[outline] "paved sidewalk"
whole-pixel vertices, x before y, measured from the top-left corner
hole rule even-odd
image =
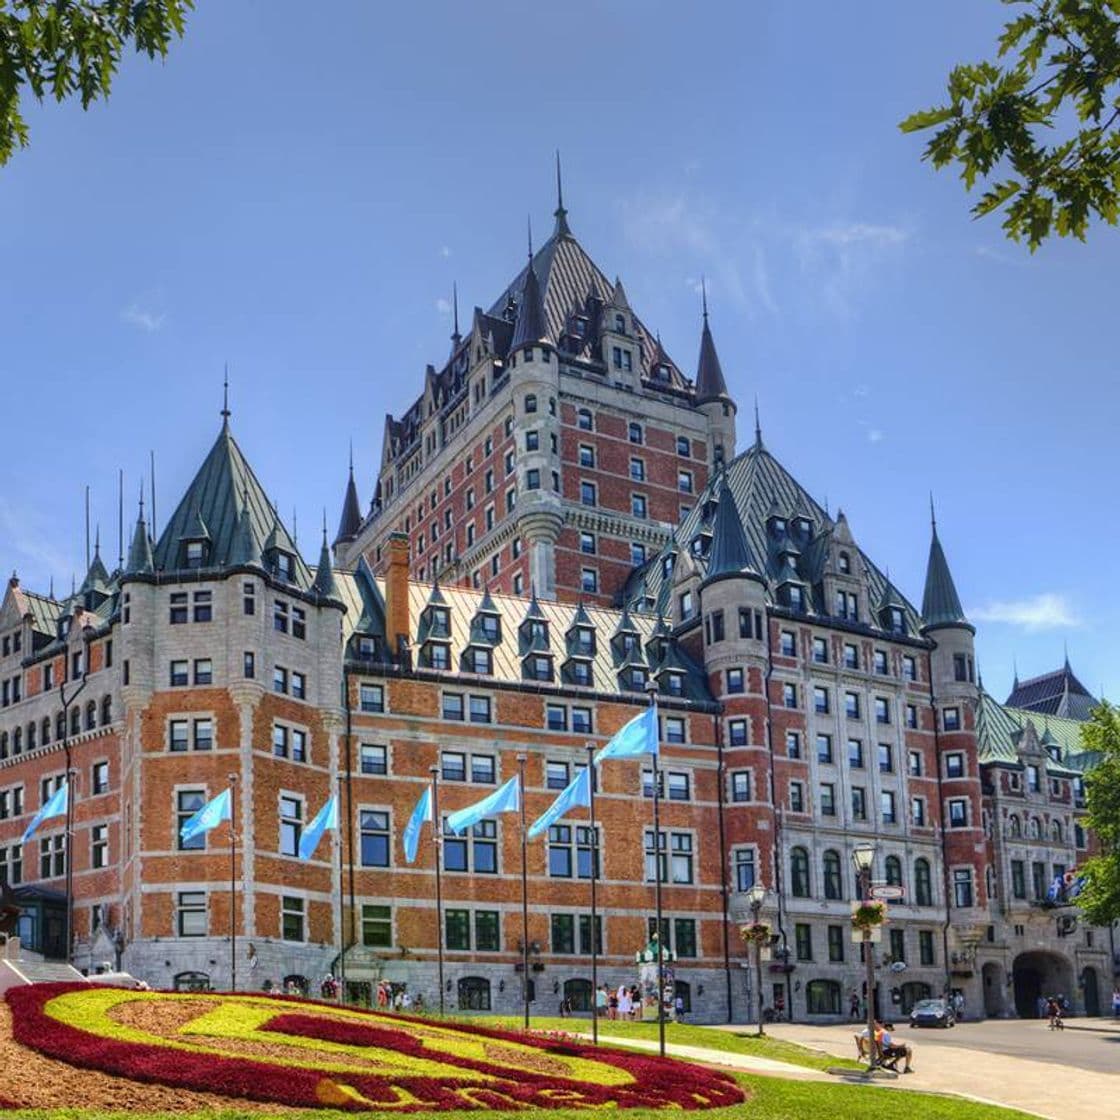
[[[684,1060],[734,1069],[740,1072],[779,1076],[784,1078],[806,1080],[832,1080],[826,1073],[793,1064],[751,1055],[682,1044],[666,1043],[666,1055]],[[660,1050],[658,1042],[647,1039],[615,1037],[599,1033],[600,1044],[622,1048],[632,1048],[656,1053]],[[591,1034],[581,1031],[579,1037],[590,1040]]]
[[[1120,1074],[1058,1066],[1045,1061],[985,1051],[965,1046],[923,1044],[921,1037],[910,1031],[903,1036],[914,1048],[914,1075],[891,1083],[900,1088],[950,1093],[985,1102],[1012,1107],[1054,1120],[1085,1120],[1111,1114],[1120,1093]],[[781,1023],[769,1025],[766,1030],[776,1037],[848,1058],[854,1056],[853,1027]]]
[[[1088,1031],[1107,1034],[1120,1035],[1120,1021],[1116,1020],[1094,1019],[1064,1019],[1065,1029]]]

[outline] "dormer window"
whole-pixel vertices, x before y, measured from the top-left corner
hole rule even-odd
[[[798,612],[804,612],[804,592],[802,587],[798,585],[788,585],[786,589],[789,609]]]
[[[439,637],[450,636],[450,621],[449,610],[445,607],[431,607],[431,624],[430,635]]]
[[[674,558],[671,554],[664,557],[662,561],[662,577],[667,579],[671,577],[674,562]]]
[[[644,691],[647,681],[647,672],[645,668],[636,666],[627,668],[623,675],[624,686],[628,689],[634,691]]]
[[[185,543],[185,566],[188,568],[200,568],[204,565],[205,559],[205,542],[201,540],[189,541]]]
[[[906,634],[906,625],[903,611],[899,608],[891,606],[889,616],[890,632],[897,634]]]
[[[480,619],[480,628],[483,635],[488,639],[495,642],[500,641],[500,618],[495,615],[483,615]]]
[[[574,651],[582,655],[593,656],[595,651],[595,635],[594,630],[588,627],[577,627],[575,634]]]
[[[288,553],[279,550],[275,555],[275,575],[281,580],[287,582],[291,582],[293,577],[293,557]]]
[[[838,557],[838,571],[843,574],[851,574],[851,564],[850,553],[841,551]]]
[[[778,536],[784,534],[787,529],[787,523],[785,519],[780,517],[774,517],[771,521],[771,531],[774,536]]]
[[[669,672],[664,675],[664,686],[665,690],[668,695],[678,697],[683,695],[684,687],[684,676],[681,672]]]
[[[626,334],[626,325],[625,316],[620,313],[616,313],[614,319],[615,331],[620,334]]]
[[[638,640],[637,636],[631,633],[626,633],[621,636],[621,650],[624,657],[628,657],[634,654],[638,648]]]
[[[812,530],[812,523],[806,518],[799,518],[796,523],[797,532],[804,537],[810,537]]]
[[[530,620],[528,624],[528,634],[531,641],[548,641],[548,635],[547,622],[540,620]]]

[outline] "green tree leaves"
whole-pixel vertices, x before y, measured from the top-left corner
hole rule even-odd
[[[1107,925],[1120,916],[1120,709],[1104,700],[1092,713],[1093,719],[1082,728],[1082,739],[1085,750],[1099,753],[1101,758],[1085,778],[1087,812],[1086,821],[1099,843],[1099,853],[1090,858],[1082,869],[1088,882],[1076,901],[1088,920],[1097,925]]]
[[[956,164],[967,191],[989,177],[1001,179],[988,188],[971,211],[976,219],[1001,210],[1005,234],[1014,241],[1026,240],[1032,252],[1052,233],[1085,239],[1091,221],[1097,218],[1115,226],[1120,208],[1120,0],[1002,0],[1006,4],[1023,10],[1006,25],[997,45],[999,62],[956,65],[947,79],[948,103],[912,114],[898,126],[906,133],[935,129],[922,156],[938,169]]]
[[[25,86],[40,101],[48,94],[60,101],[77,94],[84,109],[99,98],[107,98],[124,49],[128,42],[150,58],[165,56],[173,38],[183,36],[185,13],[194,6],[193,0],[0,0],[0,167],[7,162],[17,148],[29,144],[29,132],[18,103]]]

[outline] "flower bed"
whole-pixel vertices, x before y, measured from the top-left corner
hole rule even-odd
[[[355,1109],[386,1107],[405,1112],[463,1109],[636,1107],[702,1109],[741,1103],[745,1093],[726,1074],[687,1064],[510,1032],[399,1017],[273,997],[143,992],[53,983],[12,989],[7,993],[16,1041],[61,1061],[139,1081],[301,1107],[328,1106]]]

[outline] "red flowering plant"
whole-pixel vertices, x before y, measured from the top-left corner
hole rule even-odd
[[[389,1106],[402,1113],[456,1109],[593,1108],[680,1108],[696,1110],[742,1103],[745,1095],[729,1075],[687,1064],[511,1032],[340,1008],[334,1004],[240,995],[139,992],[54,983],[9,990],[15,1040],[56,1059],[138,1081],[208,1091],[239,1098],[306,1107],[327,1106],[359,1110]]]
[[[764,948],[770,944],[771,936],[771,929],[768,923],[761,922],[755,922],[741,926],[740,933],[745,942]]]

